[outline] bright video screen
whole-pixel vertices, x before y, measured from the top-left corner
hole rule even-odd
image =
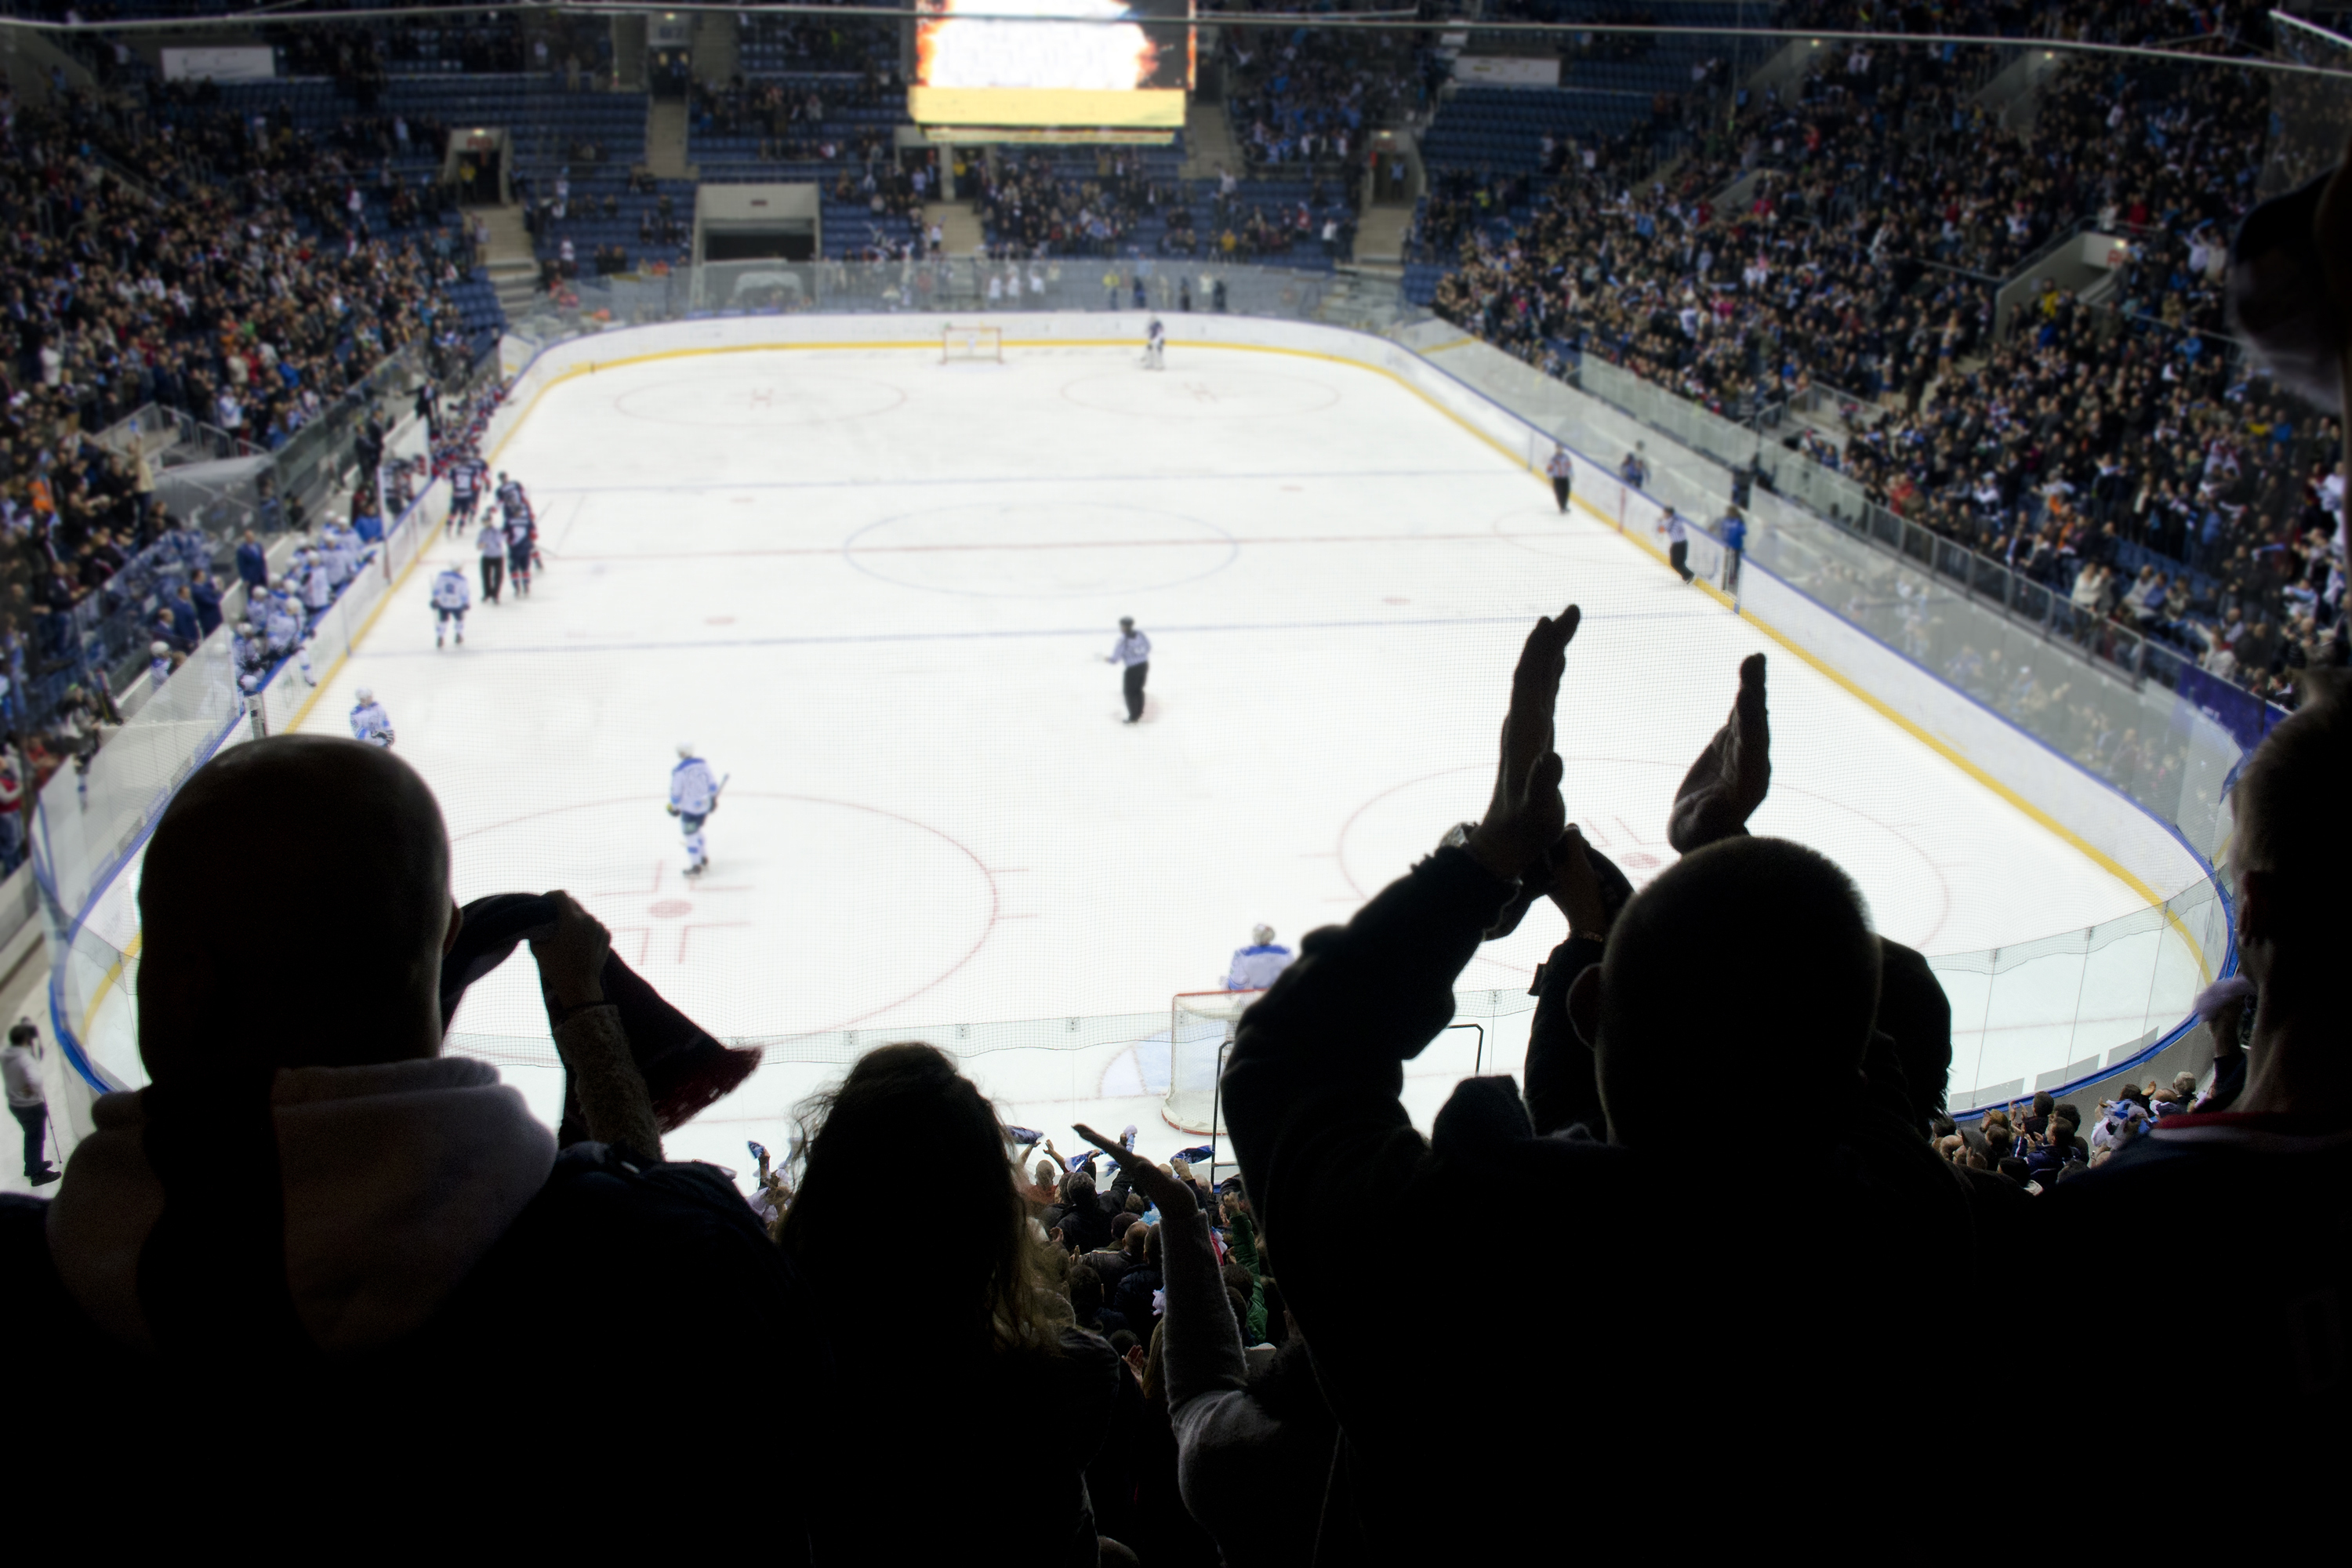
[[[1181,128],[1188,89],[1193,80],[1193,40],[1189,0],[920,0],[916,79],[909,91],[909,111],[918,123],[961,126]],[[1009,20],[1042,15],[1069,18],[1065,21]]]

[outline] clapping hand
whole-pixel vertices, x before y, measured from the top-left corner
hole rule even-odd
[[[1766,656],[1754,653],[1742,661],[1739,670],[1739,688],[1731,715],[1707,743],[1678,788],[1669,822],[1668,841],[1678,853],[1687,854],[1724,838],[1745,835],[1748,819],[1769,794],[1770,776],[1769,713],[1766,704]]]
[[[1566,819],[1559,787],[1565,766],[1554,749],[1554,715],[1565,664],[1565,650],[1580,624],[1580,609],[1571,604],[1558,617],[1541,616],[1528,637],[1514,673],[1511,701],[1502,731],[1497,774],[1488,809],[1464,847],[1496,877],[1516,880],[1538,871],[1545,857],[1560,836]]]
[[[1101,1150],[1129,1178],[1134,1190],[1140,1193],[1167,1219],[1192,1213],[1199,1206],[1192,1187],[1148,1160],[1084,1124],[1075,1125],[1074,1131]]]
[[[1577,825],[1570,824],[1550,856],[1548,879],[1544,890],[1568,920],[1570,937],[1604,942],[1617,912],[1632,896],[1631,883],[1608,858],[1588,845]]]

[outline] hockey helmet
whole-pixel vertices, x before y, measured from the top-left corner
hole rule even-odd
[[[361,687],[357,689],[354,694],[357,700],[361,705],[366,705],[373,702],[373,694],[371,688]]]
[[[1253,941],[1257,945],[1267,945],[1273,942],[1276,932],[1270,925],[1261,923],[1254,926],[1251,933]]]

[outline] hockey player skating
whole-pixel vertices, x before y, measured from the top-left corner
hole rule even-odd
[[[1164,370],[1164,350],[1165,346],[1164,325],[1155,315],[1149,322],[1147,342],[1143,361],[1144,368],[1155,370]]]
[[[667,811],[679,819],[688,859],[685,873],[688,877],[699,876],[709,864],[703,828],[708,816],[715,811],[726,779],[714,779],[707,763],[697,755],[692,742],[683,742],[677,748],[680,761],[672,768]]]
[[[471,600],[469,586],[460,568],[453,563],[444,567],[434,581],[431,598],[436,614],[436,647],[443,647],[445,635],[450,630],[453,623],[457,644],[464,644],[464,618]]]
[[[362,687],[355,691],[356,703],[350,714],[350,723],[354,737],[363,742],[388,749],[394,744],[394,735],[388,715],[370,689]]]
[[[1296,957],[1290,949],[1274,943],[1275,931],[1269,925],[1260,924],[1252,929],[1252,944],[1234,951],[1223,985],[1227,991],[1255,991],[1267,988]]]
[[[506,557],[507,546],[505,531],[495,519],[486,519],[476,538],[484,602],[492,605],[499,604]]]
[[[1150,645],[1148,637],[1136,630],[1133,617],[1122,617],[1119,622],[1121,636],[1105,662],[1124,665],[1123,692],[1129,716],[1122,722],[1132,724],[1139,722],[1144,709],[1144,690],[1148,677]]]

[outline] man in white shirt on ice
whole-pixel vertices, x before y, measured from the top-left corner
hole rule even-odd
[[[1144,707],[1144,689],[1148,677],[1150,645],[1148,637],[1137,630],[1132,617],[1121,617],[1119,624],[1121,636],[1105,662],[1123,665],[1123,691],[1129,716],[1122,721],[1131,725],[1139,721]]]

